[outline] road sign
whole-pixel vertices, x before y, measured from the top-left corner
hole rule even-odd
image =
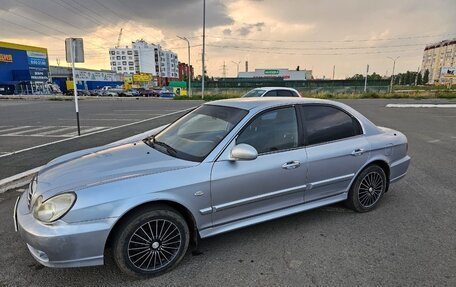
[[[68,63],[72,63],[72,49],[74,49],[74,63],[84,63],[84,54],[83,39],[81,38],[68,38],[65,40],[66,60]]]

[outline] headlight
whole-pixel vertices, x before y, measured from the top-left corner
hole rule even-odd
[[[45,223],[49,223],[57,220],[64,216],[72,207],[76,200],[76,195],[73,193],[65,193],[50,198],[43,202],[42,201],[42,196],[38,197],[35,202],[33,208],[33,214],[35,218]]]

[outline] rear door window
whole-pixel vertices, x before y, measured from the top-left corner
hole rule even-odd
[[[358,135],[362,133],[361,127],[359,123],[355,118],[343,111],[337,108],[329,106],[311,105],[305,105],[300,108],[303,121],[303,125],[305,130],[305,137],[304,141],[307,145],[311,145],[324,143],[351,137]]]
[[[280,97],[292,97],[293,95],[291,91],[287,90],[278,90],[277,92],[277,96]]]
[[[276,97],[277,95],[277,91],[275,90],[273,90],[268,92],[262,97]]]

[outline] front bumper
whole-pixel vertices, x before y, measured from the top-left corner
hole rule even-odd
[[[104,264],[104,250],[106,241],[110,231],[116,220],[115,218],[110,218],[69,224],[61,220],[48,225],[36,220],[27,206],[25,193],[18,200],[15,216],[19,233],[26,243],[33,257],[41,264],[50,267],[77,267],[99,265]]]

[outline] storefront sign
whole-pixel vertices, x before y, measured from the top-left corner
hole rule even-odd
[[[48,74],[48,70],[46,68],[42,68],[30,67],[29,69],[31,81],[47,81],[49,78]]]
[[[150,82],[152,79],[152,75],[150,74],[143,73],[139,74],[134,74],[133,77],[133,82]]]
[[[13,58],[11,54],[0,54],[0,62],[13,62]]]

